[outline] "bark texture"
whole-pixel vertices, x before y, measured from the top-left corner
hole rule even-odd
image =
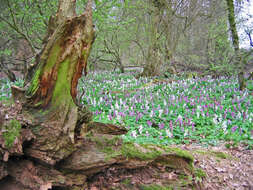
[[[60,0],[58,10],[55,16],[50,18],[50,22],[48,30],[47,40],[40,57],[38,67],[26,93],[28,99],[26,103],[27,111],[32,114],[31,117],[38,122],[37,137],[36,143],[33,144],[28,151],[33,157],[44,160],[47,164],[55,164],[55,162],[67,156],[73,152],[74,148],[75,129],[78,122],[78,112],[84,112],[78,108],[76,100],[77,92],[77,87],[78,81],[84,71],[86,72],[87,61],[94,38],[94,33],[92,21],[92,0],[88,1],[85,13],[76,17],[75,6],[75,0]]]
[[[239,86],[240,90],[244,90],[246,87],[246,81],[244,77],[244,63],[242,55],[240,54],[239,43],[239,37],[237,32],[236,25],[234,9],[234,1],[232,0],[226,0],[227,5],[228,9],[228,19],[230,27],[231,35],[232,33],[232,39],[233,45],[235,52],[235,62],[238,68],[238,78]]]
[[[150,44],[148,49],[148,53],[145,66],[143,72],[139,75],[142,76],[146,77],[149,76],[155,76],[160,75],[160,71],[162,63],[162,58],[160,50],[158,38],[159,38],[159,33],[158,33],[160,18],[161,10],[163,6],[162,1],[158,0],[156,1],[150,0],[151,13],[150,34]]]

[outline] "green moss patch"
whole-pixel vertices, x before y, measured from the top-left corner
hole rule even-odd
[[[173,190],[173,188],[172,187],[168,187],[157,185],[141,185],[139,189],[142,190]]]
[[[215,157],[223,159],[234,159],[232,158],[234,157],[229,154],[223,152],[215,151],[210,151],[196,150],[197,151],[193,151],[199,154],[212,156]]]
[[[185,150],[179,149],[181,148],[176,148],[164,147],[163,145],[163,147],[167,153],[168,152],[174,153],[179,156],[186,159],[187,160],[192,164],[194,160],[194,159],[193,155],[189,152]]]
[[[11,120],[9,124],[7,126],[6,125],[3,133],[3,137],[5,141],[5,146],[6,144],[7,148],[11,148],[12,147],[15,140],[17,138],[20,136],[21,126],[21,125],[17,120],[13,119],[14,120]]]
[[[194,170],[194,173],[195,177],[201,178],[205,178],[207,176],[205,172],[206,171],[201,170],[203,169],[197,168]]]
[[[162,154],[162,152],[161,151],[156,149],[149,145],[141,145],[128,142],[130,143],[124,143],[121,148],[121,151],[122,155],[128,158],[135,158],[143,160],[149,160],[154,159]]]

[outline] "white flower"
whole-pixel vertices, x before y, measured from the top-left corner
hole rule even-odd
[[[197,118],[199,118],[200,114],[200,112],[198,111],[195,113],[197,114]]]
[[[164,106],[168,105],[167,104],[166,100],[164,98]]]
[[[154,114],[153,110],[151,110],[150,115],[151,119],[152,118]]]
[[[241,112],[238,112],[237,117],[239,120],[242,116]]]
[[[159,116],[160,118],[163,112],[163,110],[161,108],[159,111]]]
[[[166,131],[167,136],[170,138],[174,137],[173,136],[173,135],[168,128]]]
[[[117,103],[116,101],[115,107],[118,111],[119,108],[118,101]]]
[[[118,121],[121,123],[121,116],[119,114],[116,116]]]
[[[138,130],[139,130],[140,135],[141,134],[143,130],[143,126],[141,125],[140,125]]]
[[[224,132],[227,132],[227,121],[224,121],[222,124],[222,128]]]
[[[188,136],[189,134],[189,130],[187,128],[184,133],[184,137]]]
[[[180,120],[182,120],[183,119],[181,115],[179,115],[177,119]]]
[[[219,121],[218,123],[218,117],[215,113],[213,120],[213,123],[216,125],[218,125]]]

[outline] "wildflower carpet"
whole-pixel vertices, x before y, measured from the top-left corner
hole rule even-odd
[[[122,154],[128,157],[144,156],[138,153],[149,150],[155,151],[151,144],[162,148],[156,151],[160,153],[164,151],[166,153],[173,151],[173,155],[180,155],[187,159],[189,164],[195,165],[194,171],[190,170],[193,175],[181,175],[180,168],[171,170],[158,164],[155,168],[151,168],[147,171],[143,170],[126,170],[120,174],[117,168],[111,167],[111,169],[101,173],[89,181],[89,189],[99,189],[110,186],[111,189],[172,189],[168,186],[164,186],[164,180],[181,182],[173,185],[185,189],[195,187],[199,189],[252,189],[253,170],[252,165],[253,155],[252,151],[253,139],[253,98],[252,94],[253,84],[250,80],[245,91],[239,91],[236,79],[232,77],[215,79],[208,77],[193,79],[188,79],[173,77],[169,80],[164,79],[146,78],[135,79],[133,75],[104,72],[96,72],[90,74],[79,82],[79,103],[93,112],[93,122],[107,123],[111,126],[126,126],[128,133],[124,132],[119,139],[104,143],[93,139],[96,146],[112,142],[118,144],[123,143],[122,149],[114,154],[104,147],[101,154],[105,155],[107,161]],[[10,97],[10,85],[9,81],[2,81],[0,100],[5,105]],[[176,151],[178,147],[194,155],[194,160],[187,154]],[[12,113],[5,113],[4,119],[8,119]],[[151,159],[154,154],[147,154],[147,159]],[[160,171],[164,171],[162,175],[156,176]],[[16,85],[22,85],[22,81],[18,81]],[[85,138],[89,138],[85,132]],[[187,173],[187,170],[182,173]]]

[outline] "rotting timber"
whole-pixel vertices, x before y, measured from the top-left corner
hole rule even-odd
[[[116,170],[115,176],[121,171],[150,170],[158,172],[155,176],[150,175],[154,184],[158,182],[166,187],[172,185],[184,189],[188,185],[193,185],[192,182],[179,184],[176,179],[164,179],[162,176],[174,169],[179,175],[194,176],[193,158],[188,152],[161,146],[135,144],[122,142],[120,136],[128,131],[123,127],[114,125],[92,122],[92,115],[87,109],[79,107],[76,100],[78,80],[86,69],[87,61],[94,39],[94,33],[92,21],[92,0],[88,0],[85,13],[77,17],[75,12],[76,0],[59,0],[58,11],[55,16],[50,18],[47,38],[33,78],[28,88],[24,90],[14,87],[12,89],[15,105],[8,107],[1,105],[3,112],[0,116],[1,121],[0,144],[0,183],[2,190],[9,189],[13,187],[18,190],[36,190],[59,189],[83,190],[89,188],[93,185],[97,185],[101,189],[111,189],[105,184],[95,184],[94,179],[100,174],[106,175],[110,169]],[[16,136],[12,137],[11,146],[7,148],[5,131],[16,119],[22,126]],[[140,182],[134,188],[141,189],[145,182]],[[5,113],[9,113],[9,119],[5,120]],[[134,171],[132,177],[134,178]]]

